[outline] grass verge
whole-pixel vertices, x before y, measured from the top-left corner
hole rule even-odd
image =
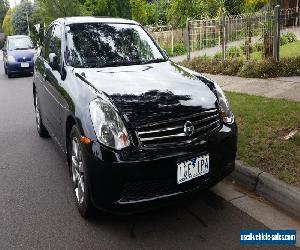
[[[280,58],[288,58],[299,57],[300,55],[300,41],[296,41],[296,42],[291,43],[280,46]],[[251,54],[251,58],[254,60],[260,60],[262,56],[261,57],[261,52],[255,52]]]
[[[238,159],[272,174],[282,180],[292,185],[300,186],[300,135],[299,133],[290,140],[285,140],[284,137],[292,131],[300,127],[300,102],[295,102],[291,101],[274,99],[249,95],[227,92],[228,99],[235,114],[239,129],[238,144]]]

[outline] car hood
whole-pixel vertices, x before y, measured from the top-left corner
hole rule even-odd
[[[13,56],[17,59],[20,59],[25,57],[26,58],[33,58],[34,56],[35,50],[33,49],[29,49],[27,50],[14,50],[8,51],[8,55]]]
[[[83,78],[99,91],[107,95],[120,112],[125,113],[131,122],[135,125],[140,125],[148,122],[175,117],[205,110],[212,109],[217,107],[217,99],[214,93],[209,86],[207,79],[195,76],[187,70],[169,61],[168,62],[129,66],[101,68],[78,68],[74,69],[76,75]]]

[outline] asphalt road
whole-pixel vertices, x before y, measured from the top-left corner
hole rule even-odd
[[[21,77],[9,79],[4,74],[2,62],[0,60],[0,249],[83,249],[133,249],[137,248],[162,249],[234,249],[241,248],[239,241],[239,229],[261,229],[266,227],[221,198],[210,192],[198,196],[192,201],[184,202],[158,210],[147,213],[127,216],[105,215],[98,214],[88,222],[82,219],[76,210],[66,164],[62,155],[51,139],[40,139],[36,133],[32,94],[32,77]]]

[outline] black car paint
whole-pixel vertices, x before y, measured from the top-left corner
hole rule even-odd
[[[89,171],[92,200],[97,207],[112,210],[119,209],[122,189],[127,182],[132,182],[156,179],[155,175],[159,173],[158,179],[171,179],[172,185],[176,186],[174,172],[177,162],[199,156],[206,152],[210,152],[212,171],[208,176],[198,178],[180,186],[174,195],[179,195],[191,190],[207,188],[219,181],[233,171],[236,151],[236,142],[237,128],[235,123],[229,125],[223,124],[219,132],[203,141],[201,145],[187,145],[183,147],[164,148],[166,147],[143,148],[138,143],[135,131],[136,126],[159,119],[174,118],[177,112],[188,113],[214,108],[218,108],[218,100],[214,88],[214,83],[203,76],[169,61],[144,65],[136,65],[93,69],[83,68],[73,68],[67,65],[64,56],[61,57],[60,70],[52,70],[47,60],[39,56],[35,64],[34,87],[34,94],[38,95],[43,120],[48,130],[66,155],[68,147],[68,134],[69,124],[75,123],[80,128],[82,135],[88,137],[92,143],[83,147],[88,156]],[[98,142],[89,113],[89,103],[97,97],[107,99],[115,106],[129,131],[132,142],[129,147],[119,151],[108,148]],[[62,38],[61,55],[65,54],[64,19],[52,24],[62,25]],[[137,204],[141,202],[130,202],[122,205]],[[154,198],[143,202],[157,200],[163,196]]]

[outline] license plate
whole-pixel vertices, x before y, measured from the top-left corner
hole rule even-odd
[[[208,173],[209,173],[209,154],[192,159],[177,164],[177,183],[180,184],[189,181],[193,179],[204,175]]]
[[[21,63],[21,67],[24,68],[28,68],[29,67],[29,63]]]

